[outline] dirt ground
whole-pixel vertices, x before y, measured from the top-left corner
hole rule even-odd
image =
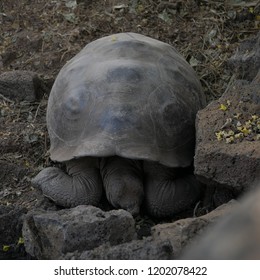
[[[45,81],[47,88],[50,88],[58,72],[64,64],[88,43],[103,36],[120,32],[138,32],[166,42],[176,47],[197,72],[209,100],[217,98],[224,92],[234,73],[228,69],[226,62],[235,51],[239,43],[259,31],[259,1],[251,1],[221,0],[217,1],[203,0],[164,1],[154,0],[105,0],[101,1],[83,0],[19,0],[1,0],[0,5],[0,74],[6,71],[15,70],[31,70],[39,74]],[[0,97],[0,205],[19,205],[30,209],[39,203],[39,196],[30,183],[31,178],[44,167],[51,164],[48,155],[49,142],[46,127],[45,117],[48,94],[48,89],[42,99],[34,103],[16,102]]]

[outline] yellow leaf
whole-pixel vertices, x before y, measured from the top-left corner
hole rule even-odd
[[[247,135],[251,133],[251,130],[249,130],[245,127],[244,126],[241,130],[241,132],[245,135]]]
[[[235,113],[234,116],[234,118],[239,119],[240,118],[242,114],[240,113]]]
[[[233,136],[234,135],[234,131],[230,130],[226,132],[224,132],[224,136],[227,137]]]
[[[253,7],[249,7],[249,12],[253,14],[254,12],[254,8]]]
[[[226,139],[226,143],[230,144],[234,142],[234,137],[232,136],[227,138]]]
[[[220,132],[216,132],[215,134],[217,138],[218,141],[221,141],[223,138],[223,131],[218,131]]]
[[[2,248],[4,252],[7,252],[10,248],[10,246],[8,245],[3,245],[3,248]]]
[[[18,243],[16,244],[20,245],[24,244],[24,240],[23,237],[19,237]]]
[[[239,132],[241,133],[238,133],[234,135],[236,139],[239,139],[244,137],[243,133]]]
[[[249,120],[245,122],[245,127],[247,128],[251,128],[252,127],[252,123],[251,120]]]
[[[219,110],[226,111],[227,110],[227,106],[223,105],[225,104],[220,104]]]
[[[257,120],[258,118],[258,116],[257,115],[253,115],[251,116],[253,121]]]

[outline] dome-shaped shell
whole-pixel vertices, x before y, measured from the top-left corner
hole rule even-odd
[[[57,161],[66,161],[76,157],[89,156],[103,157],[116,155],[129,158],[157,161],[165,165],[175,167],[189,165],[193,159],[195,131],[195,116],[197,111],[205,105],[205,99],[199,82],[193,70],[184,59],[172,46],[154,39],[142,35],[131,33],[121,33],[99,39],[89,44],[62,68],[53,86],[49,99],[47,111],[47,124],[51,142],[51,159]]]

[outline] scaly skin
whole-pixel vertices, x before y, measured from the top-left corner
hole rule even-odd
[[[197,180],[193,174],[190,174],[184,169],[169,168],[158,163],[148,162],[144,162],[145,184],[144,186],[145,190],[145,207],[148,213],[155,217],[161,218],[166,217],[171,217],[178,213],[183,211],[187,209],[199,199],[202,189],[202,184]]]
[[[32,181],[33,185],[40,188],[45,196],[52,200],[58,205],[65,207],[72,207],[83,204],[88,205],[98,205],[101,198],[103,185],[108,200],[113,207],[118,208],[122,208],[130,212],[134,216],[139,214],[140,208],[144,198],[145,207],[148,213],[155,217],[161,218],[166,217],[171,217],[189,207],[198,200],[201,192],[202,185],[198,182],[193,174],[190,174],[184,169],[169,168],[158,163],[121,158],[117,156],[102,158],[99,167],[98,158],[85,157],[67,162],[67,173],[56,167],[49,167],[41,171]]]
[[[84,204],[87,205],[98,205],[102,194],[102,182],[99,170],[96,166],[96,162],[86,157],[80,159],[68,161],[66,165],[67,169],[67,173],[56,167],[49,167],[42,170],[32,181],[33,186],[40,188],[45,196],[54,201],[58,205],[65,207],[73,207]]]
[[[114,157],[104,158],[101,161],[100,169],[103,181],[104,187],[108,201],[116,208],[122,208],[130,212],[134,216],[138,214],[140,209],[144,194],[143,187],[143,177],[142,166],[141,161],[122,158],[115,156]]]

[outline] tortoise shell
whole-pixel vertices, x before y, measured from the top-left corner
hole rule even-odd
[[[187,166],[192,162],[194,154],[195,132],[195,119],[197,111],[205,105],[205,97],[198,79],[194,71],[181,55],[170,45],[142,35],[133,33],[121,33],[101,38],[90,43],[84,48],[61,69],[54,84],[49,98],[47,110],[47,123],[51,144],[50,152],[52,160],[61,162],[85,156],[103,157],[116,155],[127,158],[155,161],[170,167],[182,167]]]

